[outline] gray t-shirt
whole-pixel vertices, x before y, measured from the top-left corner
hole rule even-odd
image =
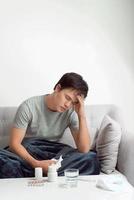
[[[62,113],[58,112],[54,112],[48,109],[47,105],[45,103],[45,95],[41,95],[43,96],[38,96],[32,97],[23,102],[19,107],[15,116],[14,123],[14,127],[24,129],[26,130],[26,135],[39,136],[52,141],[56,141],[60,139],[62,136],[66,128],[68,127],[72,129],[78,129],[79,125],[78,117],[76,113],[73,109],[70,109]]]

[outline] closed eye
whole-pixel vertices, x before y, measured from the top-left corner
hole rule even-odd
[[[72,104],[75,105],[79,103],[78,101],[73,102],[70,96],[66,95],[65,96],[65,97],[67,101],[71,101]]]
[[[65,95],[66,100],[71,101],[71,98],[67,95]]]

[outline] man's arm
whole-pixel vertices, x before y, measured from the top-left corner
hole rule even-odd
[[[48,169],[48,166],[53,163],[55,162],[51,160],[43,160],[41,161],[37,160],[31,156],[22,144],[21,144],[23,139],[25,135],[25,130],[23,129],[16,128],[12,128],[10,140],[9,146],[11,151],[18,155],[19,156],[23,159],[27,161],[33,168],[38,167],[42,167],[44,172],[47,173]]]
[[[84,105],[83,97],[79,96],[78,97],[78,102],[74,107],[75,110],[78,116],[79,122],[79,130],[71,130],[72,135],[74,139],[78,150],[83,153],[87,153],[90,149],[91,143],[89,132],[87,125],[86,118],[85,114]]]

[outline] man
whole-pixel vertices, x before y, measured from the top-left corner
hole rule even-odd
[[[23,177],[24,176],[34,176],[34,168],[39,167],[43,168],[44,175],[47,175],[48,166],[55,162],[52,158],[56,158],[62,154],[63,156],[62,167],[58,170],[59,175],[63,175],[65,169],[69,167],[79,168],[80,174],[99,174],[99,165],[97,157],[95,153],[89,152],[91,144],[90,135],[89,131],[87,127],[85,112],[84,107],[84,98],[86,98],[88,91],[88,86],[81,75],[72,72],[64,74],[55,86],[54,91],[50,94],[39,96],[33,97],[28,99],[21,104],[18,109],[15,117],[10,140],[10,151],[14,153],[18,156],[20,160],[15,165],[17,171],[16,175],[11,174],[11,176]],[[64,145],[57,142],[61,137],[68,126],[74,139],[77,149],[73,149],[67,145]],[[29,131],[33,138],[24,139]]]

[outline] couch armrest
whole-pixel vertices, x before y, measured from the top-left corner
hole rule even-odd
[[[130,183],[134,186],[134,134],[126,131],[124,131],[122,135],[121,142],[119,147],[119,151],[117,164],[117,168],[120,172],[124,174]]]

